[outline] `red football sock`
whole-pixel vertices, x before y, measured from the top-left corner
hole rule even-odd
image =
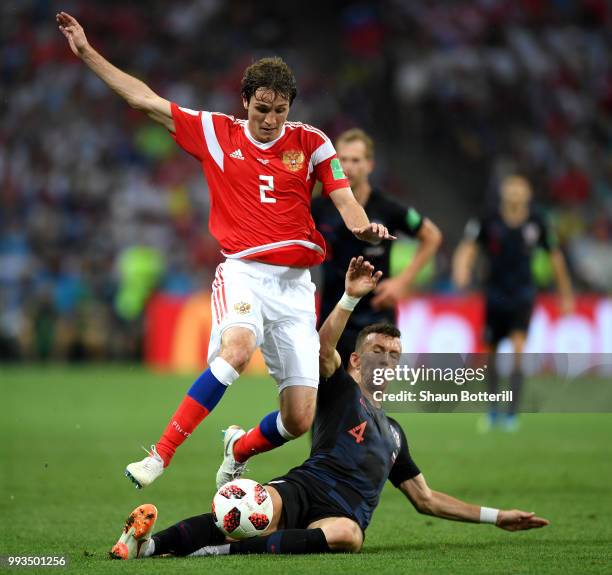
[[[168,424],[156,446],[157,451],[164,461],[164,467],[168,466],[177,449],[190,435],[199,424],[208,414],[209,410],[196,401],[191,396],[186,395]]]
[[[233,448],[234,456],[237,461],[242,463],[249,459],[253,455],[269,451],[279,446],[275,445],[268,440],[262,433],[259,424],[258,426],[250,430],[236,441]]]

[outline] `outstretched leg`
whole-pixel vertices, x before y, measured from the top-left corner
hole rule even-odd
[[[225,543],[226,537],[216,526],[211,512],[185,519],[170,527],[153,535],[151,539],[151,543],[145,553],[145,557],[170,554],[177,556],[187,556],[204,546],[215,546]]]
[[[312,523],[305,529],[282,529],[266,535],[220,545],[202,547],[189,556],[231,555],[238,554],[308,554],[334,552],[356,552],[360,550],[363,542],[363,535],[361,529],[353,520],[343,517],[330,517]]]
[[[177,449],[190,435],[219,402],[228,387],[237,379],[248,363],[256,347],[256,337],[248,327],[229,327],[223,334],[221,342],[221,349],[217,357],[212,360],[209,367],[194,383],[171,418],[159,441],[152,449],[148,457],[139,462],[132,463],[126,467],[126,475],[140,488],[145,487],[154,481],[170,463]]]
[[[211,412],[221,399],[227,388],[237,379],[248,363],[255,349],[255,335],[248,328],[240,327],[231,327],[224,332],[220,354],[212,361],[209,367],[193,384],[173,416],[156,446],[159,453],[164,461],[164,467],[169,464],[176,450],[207,415]]]

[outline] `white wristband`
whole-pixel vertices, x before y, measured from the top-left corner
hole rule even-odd
[[[480,507],[480,523],[485,523],[496,524],[498,517],[499,509],[486,507]]]
[[[345,292],[339,301],[338,305],[343,309],[349,311],[353,311],[361,299],[360,297],[354,297],[350,296]]]

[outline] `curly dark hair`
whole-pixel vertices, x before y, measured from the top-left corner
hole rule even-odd
[[[401,334],[400,330],[392,324],[384,322],[381,322],[369,325],[362,329],[359,333],[356,340],[355,349],[358,352],[362,347],[364,342],[371,333],[386,335],[395,338],[400,338]]]
[[[269,57],[260,59],[249,66],[245,71],[241,84],[241,95],[248,103],[251,98],[259,88],[267,88],[287,98],[291,105],[297,94],[297,86],[295,78],[291,69],[280,57]]]

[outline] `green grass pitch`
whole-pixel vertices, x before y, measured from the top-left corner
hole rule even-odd
[[[530,532],[508,533],[490,526],[456,523],[419,515],[392,485],[386,488],[367,535],[363,552],[357,555],[228,557],[110,562],[106,554],[119,535],[123,520],[135,506],[146,501],[156,504],[160,514],[157,526],[163,528],[185,517],[208,511],[214,490],[214,478],[221,454],[221,429],[232,422],[251,427],[277,404],[275,385],[269,380],[243,377],[228,391],[221,404],[185,444],[164,476],[146,490],[137,492],[123,475],[124,465],[145,455],[139,447],[155,442],[192,378],[151,374],[139,367],[105,366],[94,367],[0,367],[1,416],[0,421],[0,555],[69,555],[69,567],[54,569],[59,573],[241,573],[269,575],[275,573],[479,573],[612,573],[612,415],[524,415],[518,433],[478,435],[474,414],[402,414],[397,417],[407,433],[413,454],[431,487],[481,505],[530,509],[551,520],[551,527]],[[249,476],[263,482],[303,461],[309,448],[306,437],[252,460]],[[29,573],[50,571],[27,569]]]

